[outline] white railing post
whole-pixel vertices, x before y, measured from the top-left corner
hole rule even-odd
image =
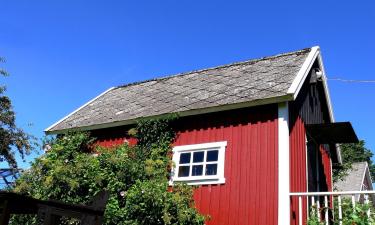
[[[325,214],[325,224],[328,225],[329,225],[328,209],[328,198],[326,194],[324,197]]]
[[[365,202],[365,203],[369,208],[369,197],[366,193],[364,196]],[[367,210],[367,215],[369,219],[371,214],[370,208]]]
[[[342,225],[342,208],[341,201],[341,197],[339,194],[338,199],[338,206],[339,220],[339,225]]]
[[[314,207],[315,203],[315,197],[313,196],[311,198],[312,204]]]
[[[297,224],[302,225],[303,225],[302,222],[303,224],[302,219],[302,196],[298,196],[298,216],[299,220],[298,218],[299,223]]]
[[[289,193],[290,197],[298,197],[298,212],[299,214],[298,219],[299,225],[303,225],[303,199],[305,196],[308,201],[311,197],[311,205],[308,212],[308,216],[316,216],[319,222],[323,221],[325,225],[329,225],[332,218],[335,224],[343,225],[343,221],[345,220],[344,210],[345,204],[343,206],[343,197],[350,201],[352,203],[348,205],[355,213],[356,201],[361,201],[361,198],[355,198],[362,195],[364,196],[364,200],[363,204],[370,206],[371,202],[369,198],[369,194],[373,195],[375,194],[375,190],[368,191],[353,191],[331,192],[309,192]],[[329,212],[330,208],[330,200],[331,202],[331,207],[335,207],[338,206],[338,216],[330,218]],[[333,205],[333,201],[335,196],[337,196],[338,204]],[[365,214],[370,218],[371,216],[371,212],[369,208]],[[324,198],[324,203],[321,204],[319,198]],[[322,206],[324,210],[324,215],[320,212]],[[335,213],[335,209],[332,209],[332,217]]]
[[[352,202],[353,211],[355,211],[355,196],[354,194],[351,196]]]

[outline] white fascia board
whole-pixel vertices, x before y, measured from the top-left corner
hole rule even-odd
[[[288,90],[287,94],[293,95],[294,100],[296,99],[306,79],[309,74],[312,67],[317,58],[320,69],[322,72],[322,78],[324,90],[324,92],[326,99],[329,112],[330,119],[332,123],[335,122],[331,100],[329,92],[327,80],[324,66],[319,47],[315,46],[316,47],[312,47],[310,52],[298,73],[297,74],[296,78],[293,80],[292,84]]]
[[[310,52],[298,73],[292,84],[288,90],[288,94],[293,96],[294,101],[297,97],[310,71],[312,66],[317,59],[319,66],[322,73],[322,80],[324,92],[327,104],[330,121],[331,123],[335,122],[334,114],[331,100],[329,92],[328,84],[324,66],[319,46],[314,46],[316,47],[312,47]],[[336,146],[338,161],[341,165],[342,159],[340,147],[338,144]]]
[[[335,121],[334,113],[330,95],[329,90],[325,69],[322,58],[321,53],[319,53],[317,58],[320,69],[322,72],[322,79],[323,87],[327,105],[330,121],[332,123],[336,122]],[[338,160],[338,161],[341,165],[342,163],[341,149],[339,144],[336,144],[336,153]]]
[[[278,224],[281,225],[290,224],[290,164],[290,160],[289,127],[289,115],[288,102],[278,103]]]
[[[325,98],[326,96],[327,105],[329,112],[330,119],[332,123],[335,122],[334,114],[331,100],[329,91],[327,79],[323,62],[321,54],[321,52],[318,56],[318,60],[319,66],[322,72],[322,78],[324,90]]]
[[[301,89],[304,82],[309,73],[311,68],[315,61],[315,60],[319,54],[320,48],[317,46],[313,47],[312,46],[311,50],[301,68],[297,74],[297,75],[293,81],[287,93],[293,95],[295,101],[295,98],[296,100],[298,94]]]
[[[57,125],[63,121],[77,112],[83,108],[90,104],[94,101],[110,91],[114,89],[114,87],[112,87],[110,88],[99,95],[92,99],[88,102],[81,106],[75,110],[58,121],[49,127],[44,130],[45,133],[51,133],[50,130]],[[53,134],[53,131],[52,132]]]

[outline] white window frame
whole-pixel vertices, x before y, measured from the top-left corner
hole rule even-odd
[[[178,146],[173,147],[173,158],[174,166],[171,172],[172,172],[170,182],[171,185],[173,185],[173,182],[185,182],[189,185],[217,184],[221,184],[225,183],[224,171],[225,165],[225,152],[227,144],[227,141],[220,142],[215,142],[199,144],[188,145]],[[188,176],[190,177],[178,177],[178,172],[180,157],[181,153],[185,153],[192,152],[190,153],[201,151],[207,151],[210,150],[218,150],[217,172],[217,175]],[[191,167],[195,164],[191,162],[188,164],[183,164]],[[207,165],[206,158],[207,153],[205,153],[205,158],[203,163]],[[191,154],[191,161],[193,157],[193,154]]]

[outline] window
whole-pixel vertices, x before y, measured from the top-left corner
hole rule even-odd
[[[175,181],[183,181],[189,184],[216,184],[225,183],[224,172],[225,150],[227,143],[226,141],[222,142],[218,142],[199,144],[191,145],[177,146],[173,148],[173,159],[175,166],[173,170],[172,169],[171,184]]]

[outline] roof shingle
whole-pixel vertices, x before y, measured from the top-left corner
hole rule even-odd
[[[50,132],[77,128],[137,119],[138,118],[200,109],[240,103],[283,96],[287,95],[287,92],[311,49],[302,50],[259,59],[246,61],[202,70],[195,71],[157,79],[124,85],[112,89],[98,97],[91,102],[50,127],[45,131]]]
[[[367,162],[356,162],[358,163],[353,163],[352,167],[348,172],[348,174],[341,180],[337,180],[339,181],[335,182],[334,187],[337,191],[361,191],[364,180],[364,176],[363,176],[366,171],[367,167]]]

